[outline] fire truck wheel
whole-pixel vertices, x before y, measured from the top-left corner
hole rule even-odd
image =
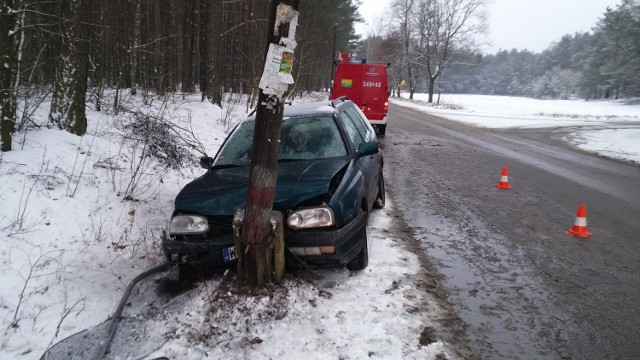
[[[386,132],[386,125],[379,125],[378,128],[378,136],[380,137],[384,137]]]

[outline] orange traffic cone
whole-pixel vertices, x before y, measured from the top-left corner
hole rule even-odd
[[[576,236],[586,238],[593,234],[587,230],[586,210],[586,206],[584,204],[580,204],[578,209],[576,218],[574,224],[571,229],[567,231],[567,233]]]
[[[496,186],[499,189],[511,189],[511,187],[508,180],[508,169],[507,167],[503,167],[501,176],[500,181]]]

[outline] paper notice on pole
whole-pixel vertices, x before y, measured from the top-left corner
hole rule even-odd
[[[260,80],[259,86],[265,94],[283,96],[287,90],[289,84],[293,84],[294,80],[291,74],[293,61],[293,50],[286,47],[274,44],[270,44],[268,51],[262,76]]]
[[[274,34],[282,36],[281,37],[279,44],[287,47],[292,50],[296,49],[297,43],[295,40],[296,30],[298,22],[298,17],[299,13],[290,6],[280,3],[277,8],[276,22],[274,30]],[[289,22],[288,34],[279,34],[278,29],[281,24]]]

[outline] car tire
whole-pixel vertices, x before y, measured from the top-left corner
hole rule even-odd
[[[374,209],[380,209],[384,208],[386,202],[385,187],[384,180],[382,172],[381,171],[379,178],[379,188],[378,193],[376,196],[373,206]]]
[[[379,125],[378,128],[378,136],[381,137],[385,137],[386,129],[387,125]]]
[[[367,267],[368,263],[368,244],[367,239],[365,234],[364,246],[362,250],[347,264],[347,269],[351,271],[357,271],[362,270]]]

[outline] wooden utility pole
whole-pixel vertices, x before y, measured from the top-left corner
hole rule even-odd
[[[298,0],[270,0],[269,19],[265,68],[261,81],[256,118],[246,207],[239,236],[241,243],[236,248],[241,249],[238,264],[238,272],[241,278],[253,287],[260,287],[283,275],[282,218],[272,222],[272,213],[277,175],[279,135],[283,116],[283,103],[289,85],[292,81],[290,74],[291,57],[295,46],[295,33],[298,15]]]

